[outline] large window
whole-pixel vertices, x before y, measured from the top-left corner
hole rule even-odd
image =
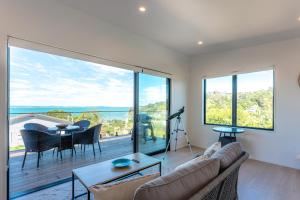
[[[148,154],[156,154],[165,150],[169,137],[169,123],[167,119],[170,105],[170,88],[171,80],[165,77],[146,74],[140,68],[133,72],[127,64],[128,69],[118,68],[119,63],[105,61],[106,65],[87,61],[94,60],[94,57],[70,53],[74,57],[66,57],[35,50],[28,49],[10,45],[8,49],[8,58],[9,74],[8,78],[9,92],[8,120],[9,124],[9,197],[13,199],[28,193],[70,181],[72,169],[97,163],[136,152],[140,152]],[[57,128],[57,124],[75,125],[61,129]],[[61,55],[70,55],[67,51]],[[79,60],[82,56],[87,60]],[[101,127],[94,130],[94,126]]]
[[[206,81],[206,122],[210,124],[218,124],[231,125],[232,121],[232,78],[231,76],[227,76],[225,77],[216,78],[208,79]]]
[[[267,70],[258,72],[248,73],[222,77],[206,79],[204,81],[204,124],[224,125],[273,130],[274,128],[274,114],[273,74],[273,70]]]

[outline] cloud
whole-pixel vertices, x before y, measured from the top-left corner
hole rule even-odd
[[[10,105],[14,106],[18,105],[29,106],[120,106],[124,107],[133,106],[133,72],[126,70],[115,68],[83,61],[56,56],[43,53],[36,53],[33,51],[17,49],[19,51],[11,51],[10,87]]]
[[[97,73],[103,74],[103,70],[106,73],[110,73],[122,76],[125,75],[127,75],[130,71],[128,70],[115,67],[111,66],[105,65],[94,63],[89,63],[90,65],[90,69]]]
[[[142,106],[153,103],[165,101],[166,99],[166,87],[162,85],[163,86],[158,86],[148,87],[144,88],[140,93],[141,93],[140,103]]]
[[[256,72],[241,74],[237,75],[237,78],[238,92],[251,92],[261,90],[265,90],[271,88],[273,88],[273,70],[268,70],[266,71]],[[226,77],[209,78],[206,83],[207,85],[207,92],[216,92],[214,91],[230,93],[232,92],[232,76],[224,76]]]
[[[10,105],[15,106],[102,106],[125,107],[133,107],[134,74],[132,71],[84,61],[38,52],[18,48],[11,52],[10,85]],[[158,84],[154,79],[144,79],[145,82],[141,88],[140,93],[140,105],[145,105],[166,100],[166,85],[161,83],[160,79]]]

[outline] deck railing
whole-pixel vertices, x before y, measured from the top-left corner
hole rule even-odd
[[[20,134],[20,130],[23,129],[25,123],[33,123],[31,122],[39,123],[48,127],[53,127],[57,124],[62,123],[66,123],[71,124],[77,121],[85,119],[89,120],[91,122],[91,126],[102,123],[101,135],[102,139],[127,135],[132,134],[133,126],[133,113],[132,109],[127,110],[104,110],[82,111],[69,112],[63,111],[59,111],[55,110],[46,112],[36,112],[32,113],[26,112],[10,112],[10,125],[9,130],[10,144],[11,150],[16,150],[24,148],[22,139]],[[151,122],[156,129],[158,136],[165,126],[166,112],[164,111],[147,111],[142,113],[151,116]]]

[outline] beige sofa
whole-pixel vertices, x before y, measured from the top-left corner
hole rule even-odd
[[[112,185],[109,187],[111,191],[107,190],[103,194],[103,186],[99,191],[99,186],[96,188],[91,188],[96,200],[104,200],[109,199],[114,200],[127,200],[131,199],[138,200],[201,200],[233,200],[237,199],[237,184],[239,169],[241,165],[248,157],[248,153],[243,151],[239,143],[235,142],[227,145],[213,154],[210,158],[204,159],[195,159],[184,164],[178,167],[172,172],[166,175],[156,178],[158,175],[149,175],[145,177],[125,181],[118,183],[116,188]]]

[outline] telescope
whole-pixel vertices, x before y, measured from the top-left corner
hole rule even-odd
[[[169,121],[175,118],[180,116],[184,111],[184,107],[182,107],[182,108],[178,110],[179,111],[169,116],[167,120]]]
[[[186,139],[186,141],[189,147],[191,153],[193,156],[192,147],[191,149],[191,144],[188,138],[186,130],[185,132],[183,126],[180,115],[181,116],[182,113],[184,113],[184,107],[182,107],[182,108],[178,110],[179,111],[169,116],[167,119],[169,122],[173,119],[176,118],[175,125],[174,124],[174,129],[171,133],[173,136],[175,133],[175,153],[177,149],[178,134],[183,133]],[[172,137],[169,137],[169,140],[167,146],[165,150],[165,154],[163,158],[164,160],[166,156],[166,154],[170,146],[171,140]]]

